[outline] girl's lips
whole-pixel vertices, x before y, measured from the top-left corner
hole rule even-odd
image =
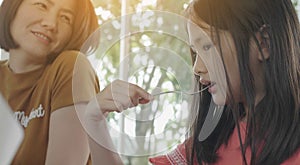
[[[211,84],[212,82],[208,80],[206,80],[202,78],[200,78],[200,83],[203,85],[207,86]]]

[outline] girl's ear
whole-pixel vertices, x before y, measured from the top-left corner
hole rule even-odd
[[[259,61],[263,61],[269,59],[270,55],[270,38],[268,33],[268,29],[269,30],[267,26],[263,25],[256,34],[256,37],[259,43],[259,47],[261,48],[261,53],[259,50],[258,57]]]

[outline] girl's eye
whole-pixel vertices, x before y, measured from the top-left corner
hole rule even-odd
[[[192,57],[195,58],[197,55],[198,54],[196,50],[192,47],[190,48]]]
[[[197,53],[196,52],[192,52],[191,55],[192,55],[192,59],[195,60],[197,57]]]
[[[196,51],[194,47],[190,47],[190,49],[191,55],[193,66],[197,58],[198,54],[197,49]]]
[[[203,46],[203,50],[206,51],[207,51],[213,46],[211,44],[207,44]]]
[[[35,4],[34,2],[34,5],[40,8],[41,9],[47,10],[45,9],[47,9],[47,5],[44,3],[40,2],[36,2]]]

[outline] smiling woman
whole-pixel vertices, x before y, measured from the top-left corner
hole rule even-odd
[[[8,52],[9,59],[4,61],[0,61],[0,91],[8,102],[14,112],[16,118],[24,128],[24,138],[22,143],[11,164],[86,164],[89,154],[87,137],[76,115],[72,93],[72,84],[73,70],[76,60],[81,61],[79,66],[82,72],[73,74],[82,77],[81,85],[86,89],[78,97],[78,102],[88,102],[99,90],[99,85],[95,74],[87,59],[78,52],[84,42],[94,30],[98,29],[97,18],[93,10],[90,0],[4,0],[0,9],[0,43],[1,47]],[[64,154],[60,153],[64,150]]]
[[[25,0],[20,6],[14,19],[11,23],[11,34],[14,41],[19,47],[16,49],[10,49],[10,67],[14,72],[18,72],[31,71],[28,69],[35,69],[29,65],[28,67],[22,66],[19,64],[14,65],[14,60],[16,64],[20,61],[20,57],[28,59],[35,59],[37,64],[43,64],[47,59],[47,55],[54,55],[62,51],[68,42],[70,41],[73,29],[74,12],[75,10],[75,2],[67,0],[54,2],[47,0],[43,1]]]
[[[101,158],[100,164],[107,158],[107,162],[120,162],[119,157],[104,149],[87,136],[80,120],[82,116],[76,116],[83,111],[88,119],[88,125],[99,126],[99,123],[93,121],[95,115],[100,116],[111,111],[121,111],[129,107],[149,102],[149,94],[137,86],[124,82],[116,81],[99,93],[99,85],[97,76],[86,57],[79,50],[88,37],[98,28],[98,21],[91,0],[4,0],[0,9],[0,47],[8,52],[9,60],[0,61],[0,91],[14,112],[15,117],[20,123],[24,130],[24,139],[11,164],[84,164],[88,162],[89,152],[88,142],[95,144],[90,147],[92,151],[99,150],[94,158]],[[89,52],[95,50],[93,44],[88,47]],[[100,137],[106,134],[100,131]],[[80,89],[77,93],[72,89]],[[101,109],[94,108],[100,105]],[[76,76],[78,81],[73,81]],[[130,91],[124,89],[129,87]]]

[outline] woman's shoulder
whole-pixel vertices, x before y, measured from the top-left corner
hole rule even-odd
[[[0,72],[1,76],[3,73],[8,71],[8,60],[0,60]]]
[[[87,60],[87,57],[86,59],[85,55],[78,51],[72,50],[66,50],[68,51],[64,51],[60,53],[52,63],[53,65],[64,64],[74,65],[77,60]]]
[[[64,51],[59,54],[51,64],[50,64],[48,69],[52,71],[72,72],[75,70],[73,69],[80,67],[81,69],[86,68],[91,68],[90,62],[89,61],[85,55],[78,51],[72,50],[67,50],[69,51]]]
[[[7,66],[8,62],[8,60],[0,60],[0,67]]]

